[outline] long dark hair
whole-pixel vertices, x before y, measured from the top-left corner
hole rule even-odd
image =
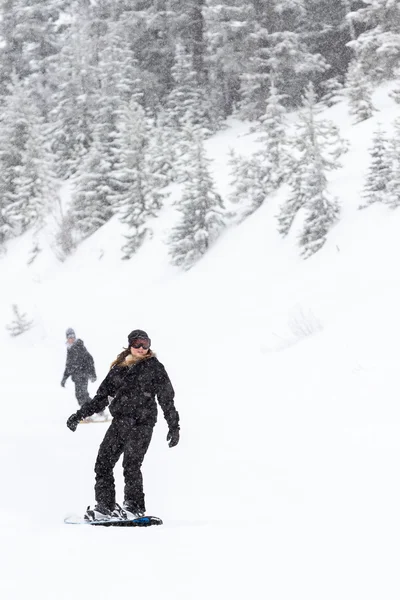
[[[125,362],[126,357],[131,353],[130,351],[130,347],[128,347],[121,352],[111,364],[110,367],[110,369],[115,366],[117,366]]]
[[[122,351],[110,365],[110,369],[114,367],[115,366],[119,366],[124,363],[126,358],[131,354],[131,348],[129,347]],[[154,355],[153,354],[153,353],[149,347],[147,354],[142,357],[145,358],[149,358]]]

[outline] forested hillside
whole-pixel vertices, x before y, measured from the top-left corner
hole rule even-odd
[[[118,240],[122,258],[129,259],[152,233],[150,223],[163,207],[171,183],[183,184],[181,200],[176,204],[182,220],[169,232],[171,263],[188,269],[204,254],[226,224],[236,221],[226,202],[237,201],[242,217],[251,214],[283,183],[290,184],[290,197],[278,218],[277,227],[284,237],[298,212],[304,213],[304,224],[299,243],[301,256],[307,258],[323,247],[330,229],[340,218],[340,205],[328,194],[328,172],[339,167],[346,145],[332,124],[318,119],[318,111],[347,97],[355,124],[371,117],[375,110],[370,95],[379,82],[399,78],[400,34],[400,7],[395,0],[5,0],[1,1],[0,47],[0,248],[5,253],[8,240],[32,228],[39,231],[45,221],[53,223],[54,249],[62,261],[84,240],[115,215],[126,225],[126,236]],[[232,153],[233,198],[223,198],[217,193],[204,147],[205,140],[225,127],[228,116],[251,121],[260,135],[259,149],[251,158]],[[391,189],[373,189],[378,184],[368,183],[374,202],[378,191],[393,207],[399,204],[400,184],[397,174],[400,141],[397,126],[395,138],[385,145],[378,137],[374,156],[378,153],[391,182]],[[67,179],[73,188],[72,200],[67,210],[60,201],[60,188]],[[300,118],[290,128],[290,113],[301,108]],[[400,87],[392,93],[400,102]]]

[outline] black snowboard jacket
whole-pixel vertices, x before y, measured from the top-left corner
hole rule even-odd
[[[103,411],[111,400],[109,407],[110,412],[114,419],[132,419],[136,425],[149,425],[154,426],[157,420],[157,408],[156,397],[162,409],[169,428],[179,427],[179,415],[174,405],[174,390],[165,368],[154,355],[130,366],[113,366],[101,384],[94,398],[82,407],[77,414],[81,419]]]
[[[83,341],[81,339],[77,339],[75,343],[67,349],[67,356],[65,369],[63,377],[64,384],[70,375],[73,381],[83,378],[92,379],[96,379],[96,375],[93,357],[91,355],[86,348]]]

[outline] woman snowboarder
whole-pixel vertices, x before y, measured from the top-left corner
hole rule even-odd
[[[145,512],[145,504],[141,466],[151,440],[153,429],[157,419],[157,406],[155,396],[162,409],[169,428],[167,439],[171,448],[179,443],[179,415],[174,405],[174,390],[165,368],[158,360],[150,348],[151,340],[144,330],[133,330],[128,337],[128,347],[121,352],[112,364],[109,373],[101,384],[94,398],[69,417],[66,425],[74,432],[80,420],[104,410],[112,397],[109,409],[113,419],[100,446],[95,466],[95,494],[96,504],[93,509],[88,507],[85,516],[85,520],[131,519],[142,516]],[[113,468],[123,453],[123,470],[125,483],[123,508],[116,504]]]

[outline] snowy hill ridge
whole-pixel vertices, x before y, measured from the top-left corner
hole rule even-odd
[[[173,205],[175,199],[179,197],[181,186],[175,184],[171,186],[171,195],[160,216],[151,222],[153,235],[129,262],[122,261],[121,242],[125,228],[115,217],[81,244],[72,256],[61,264],[57,258],[52,233],[54,225],[51,221],[38,233],[30,230],[22,237],[9,241],[7,254],[1,260],[4,289],[0,303],[4,325],[11,319],[11,305],[20,302],[18,295],[22,281],[27,298],[34,298],[36,289],[73,273],[73,287],[79,289],[79,312],[87,310],[85,296],[90,301],[94,279],[104,295],[118,297],[120,282],[133,274],[140,279],[141,285],[159,285],[171,279],[180,282],[184,275],[169,263],[167,238],[178,217],[177,212]],[[393,86],[389,84],[375,92],[374,101],[377,111],[373,118],[355,125],[346,104],[342,102],[324,111],[320,118],[327,118],[339,126],[344,139],[349,141],[349,151],[341,159],[342,167],[330,174],[330,194],[339,199],[341,214],[339,222],[328,235],[328,242],[322,256],[315,257],[315,263],[326,262],[329,270],[329,260],[324,258],[336,253],[355,251],[353,236],[346,235],[350,227],[368,228],[372,213],[379,212],[387,216],[388,227],[398,217],[394,212],[374,207],[364,214],[358,209],[362,201],[362,192],[371,158],[369,154],[373,133],[379,124],[390,133],[395,118],[400,115],[400,108],[387,94]],[[283,239],[277,234],[277,213],[289,194],[288,186],[283,186],[276,192],[271,194],[260,209],[246,222],[238,226],[231,224],[205,257],[194,268],[201,276],[211,263],[223,271],[227,268],[224,264],[227,253],[235,258],[232,267],[235,278],[248,277],[244,271],[251,271],[250,265],[254,252],[268,250],[268,256],[263,267],[266,278],[270,271],[279,272],[284,264],[301,273],[314,270],[297,259],[297,241],[301,219],[297,218],[287,238]],[[228,152],[232,149],[244,156],[249,156],[260,148],[256,141],[259,134],[251,134],[249,125],[231,120],[231,126],[208,141],[208,155],[213,161],[213,175],[222,198],[239,214],[246,207],[231,205],[226,201],[232,194],[232,168],[229,164]],[[254,236],[250,246],[241,242],[249,228],[260,229],[259,235]],[[62,286],[55,285],[52,290],[55,302],[64,296]],[[36,310],[34,303],[24,301],[23,307],[32,317]],[[68,206],[70,190],[67,184],[63,192],[63,204]],[[33,261],[33,250],[36,245],[40,249]],[[195,275],[187,275],[190,281]],[[244,266],[239,269],[237,261]],[[296,121],[296,112],[291,119]],[[224,252],[225,244],[229,251]],[[75,303],[71,297],[69,303]]]
[[[228,227],[205,256],[187,273],[169,264],[165,239],[177,215],[171,203],[153,223],[154,235],[129,262],[120,259],[121,224],[114,218],[81,245],[71,257],[61,264],[51,250],[50,227],[42,231],[38,240],[41,251],[31,265],[27,265],[34,241],[32,232],[9,243],[7,254],[1,258],[0,338],[3,360],[0,465],[7,490],[0,498],[2,539],[0,591],[2,598],[105,599],[135,591],[141,599],[268,598],[274,600],[313,599],[398,599],[399,480],[400,420],[397,347],[400,336],[400,274],[398,269],[400,212],[377,203],[360,212],[361,194],[370,159],[368,150],[378,122],[389,131],[400,110],[383,86],[372,98],[378,110],[371,119],[354,126],[343,102],[323,113],[337,124],[350,144],[341,169],[330,174],[330,192],[341,201],[342,215],[323,248],[306,262],[298,256],[296,226],[284,240],[277,231],[276,215],[289,190],[284,186],[240,225]],[[64,424],[76,407],[72,387],[59,387],[65,360],[64,331],[72,325],[95,358],[99,381],[90,388],[93,394],[133,327],[148,330],[158,356],[167,368],[176,390],[176,404],[181,416],[181,443],[171,451],[165,442],[166,426],[161,416],[143,469],[148,512],[163,517],[164,527],[136,532],[64,527],[62,520],[67,513],[81,513],[93,500],[94,462],[104,425],[81,427],[73,435]],[[245,125],[230,121],[231,126],[207,142],[218,190],[225,199],[229,191],[228,151],[231,146],[248,155],[256,146]],[[32,329],[13,339],[4,328],[11,319],[11,304],[17,304],[34,322]],[[122,489],[121,467],[117,465],[118,498]],[[98,572],[106,560],[109,575]]]

